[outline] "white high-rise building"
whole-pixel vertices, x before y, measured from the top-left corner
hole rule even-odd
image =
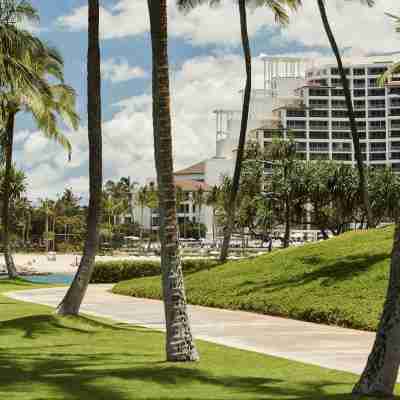
[[[264,66],[264,84],[262,89],[252,90],[247,140],[256,140],[263,146],[268,146],[276,135],[287,138],[289,130],[294,137],[300,157],[306,160],[333,160],[349,163],[355,162],[346,105],[336,63],[314,66],[317,63],[295,57],[261,56]],[[378,86],[378,77],[395,61],[400,59],[400,53],[389,56],[377,56],[354,60],[344,60],[351,91],[363,156],[367,165],[376,166],[390,166],[395,170],[400,172],[400,76],[393,76],[391,81],[382,88]],[[220,183],[223,175],[233,175],[241,121],[241,110],[214,110],[216,117],[216,152],[215,156],[201,162],[197,160],[184,171],[196,170],[196,176],[190,176],[190,181],[201,182],[207,190]],[[206,206],[200,220],[207,226],[207,238],[213,236],[212,212]],[[177,183],[181,178],[181,171],[176,174]]]

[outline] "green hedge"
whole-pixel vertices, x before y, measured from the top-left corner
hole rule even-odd
[[[155,276],[160,274],[160,261],[130,260],[120,260],[118,261],[96,262],[95,267],[91,281],[91,283],[116,283],[125,280],[150,276]],[[202,270],[212,268],[218,265],[218,262],[214,260],[194,259],[185,259],[183,262],[183,269],[185,274],[188,274]]]

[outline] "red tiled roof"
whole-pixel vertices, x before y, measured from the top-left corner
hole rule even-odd
[[[209,185],[203,182],[201,182],[194,180],[176,180],[175,182],[175,186],[180,188],[184,191],[196,191],[200,188],[202,188],[204,192],[205,191],[210,191],[211,189]]]
[[[174,175],[185,175],[200,174],[204,174],[205,172],[205,162],[203,161],[198,163],[197,163],[186,168],[175,172]]]

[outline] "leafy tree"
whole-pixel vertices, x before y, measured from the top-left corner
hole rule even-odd
[[[358,169],[360,190],[369,227],[375,227],[375,222],[372,213],[368,196],[368,185],[364,168],[356,121],[349,84],[343,65],[342,58],[332,30],[328,18],[325,5],[325,0],[317,0],[322,22],[333,52],[336,58],[348,113],[354,149],[354,153]],[[363,3],[369,6],[373,6],[375,0],[359,0]]]
[[[148,0],[153,62],[153,123],[155,158],[159,196],[160,232],[161,250],[161,260],[163,295],[165,307],[166,331],[166,352],[168,361],[193,361],[199,358],[192,336],[187,311],[181,261],[177,234],[176,211],[176,193],[174,183],[172,145],[169,84],[168,43],[167,20],[167,0],[154,1]]]
[[[78,314],[94,268],[94,263],[99,241],[99,224],[101,216],[102,186],[102,126],[101,103],[101,78],[100,65],[101,61],[99,37],[99,0],[88,0],[89,9],[88,18],[88,54],[87,58],[88,82],[88,130],[89,152],[89,203],[87,219],[87,232],[85,241],[83,255],[78,270],[70,287],[58,308],[58,313],[62,315],[74,315]]]

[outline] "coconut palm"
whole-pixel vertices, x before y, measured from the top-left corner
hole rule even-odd
[[[386,82],[391,80],[392,75],[400,73],[400,61],[399,61],[390,66],[386,72],[380,77],[379,82],[379,83],[382,87]],[[395,21],[396,25],[396,31],[400,33],[400,17],[392,14],[387,13],[386,15],[387,15]]]
[[[148,0],[148,5],[150,20],[150,29],[152,45],[153,67],[153,121],[155,160],[159,197],[160,232],[161,250],[161,260],[163,295],[165,309],[166,331],[166,353],[168,361],[193,361],[198,359],[198,355],[191,332],[187,310],[181,260],[177,235],[176,206],[176,195],[173,172],[173,159],[170,106],[168,44],[167,13],[167,0],[154,1]]]
[[[216,212],[218,203],[219,193],[219,189],[217,185],[216,185],[212,187],[210,191],[206,197],[206,205],[212,208],[212,227],[213,241],[215,244],[216,236]]]
[[[360,143],[357,129],[357,125],[354,111],[349,83],[347,79],[340,52],[334,35],[330,25],[325,6],[325,0],[317,0],[318,7],[323,25],[333,52],[337,61],[338,68],[347,108],[354,149],[354,153],[358,170],[359,176],[360,191],[368,224],[368,227],[374,227],[375,225],[370,205],[368,193],[368,186],[362,158]],[[373,0],[359,0],[361,3],[371,7],[376,2]]]
[[[379,323],[375,341],[364,370],[359,380],[352,391],[356,395],[363,395],[392,398],[394,389],[398,375],[400,360],[400,324],[399,320],[400,308],[400,221],[398,211],[395,216],[396,224],[391,259],[389,282],[382,314]],[[390,67],[388,71],[382,76],[381,81],[382,85],[388,79],[390,79],[392,74],[400,72],[400,62]],[[400,18],[390,15],[397,20],[398,26],[397,31],[400,31]]]
[[[88,0],[89,9],[88,22],[88,54],[87,58],[88,82],[88,130],[89,152],[89,203],[87,219],[87,231],[83,254],[78,270],[70,287],[58,308],[58,313],[62,315],[74,315],[78,314],[93,271],[95,258],[99,242],[99,225],[101,213],[102,189],[102,128],[101,105],[101,86],[99,30],[99,0]]]
[[[24,90],[36,92],[37,94],[48,93],[49,91],[47,84],[32,68],[32,64],[36,62],[37,53],[45,53],[45,46],[40,40],[29,32],[21,28],[21,22],[27,21],[31,22],[35,22],[39,20],[39,16],[37,12],[27,0],[0,0],[0,71],[1,87],[6,91],[11,90]]]
[[[196,206],[197,210],[198,218],[198,234],[200,240],[201,238],[201,213],[205,200],[205,195],[204,190],[200,185],[199,188],[194,193],[194,202]]]
[[[147,196],[147,186],[142,186],[138,191],[136,195],[136,200],[140,207],[140,226],[141,224],[140,231],[140,237],[142,240],[143,235],[144,217],[144,207],[146,206]]]
[[[71,146],[68,140],[58,127],[58,117],[71,124],[72,128],[77,129],[79,118],[75,111],[75,91],[63,83],[63,62],[61,57],[55,49],[44,46],[44,53],[41,48],[36,55],[36,61],[31,66],[32,70],[46,83],[49,76],[52,80],[58,79],[61,83],[47,84],[50,93],[45,93],[12,87],[7,91],[1,93],[0,98],[4,130],[4,138],[3,145],[5,156],[5,174],[3,194],[3,212],[2,216],[3,232],[3,242],[4,254],[9,275],[14,277],[16,273],[12,256],[9,246],[9,207],[14,134],[15,119],[20,112],[27,112],[31,114],[40,132],[46,137],[60,144],[71,153]]]
[[[251,94],[251,54],[248,35],[246,6],[261,7],[268,7],[274,14],[277,22],[284,25],[288,23],[288,16],[286,12],[285,5],[292,9],[296,9],[301,4],[301,0],[238,0],[239,13],[240,17],[241,37],[245,61],[246,77],[246,83],[244,92],[240,132],[234,172],[230,196],[230,207],[228,211],[227,222],[224,231],[223,243],[221,249],[220,260],[225,261],[228,255],[230,241],[234,224],[236,207],[236,200],[239,190],[241,172],[245,146]],[[220,3],[220,0],[177,0],[178,7],[184,10],[187,10],[201,4],[206,3],[212,6]]]

